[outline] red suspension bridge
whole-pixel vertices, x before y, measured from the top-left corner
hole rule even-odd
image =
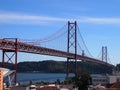
[[[93,58],[88,50],[82,37],[80,32],[76,21],[74,22],[68,22],[67,26],[67,30],[64,31],[62,30],[63,28],[54,34],[49,37],[43,39],[37,40],[27,41],[11,38],[7,39],[9,38],[0,39],[0,48],[2,51],[2,66],[5,67],[5,62],[10,62],[14,64],[14,68],[16,72],[15,75],[15,83],[16,81],[17,66],[18,56],[18,52],[30,53],[37,54],[53,56],[62,57],[67,58],[67,77],[69,74],[69,70],[70,66],[69,64],[70,60],[74,60],[75,62],[75,74],[77,74],[77,69],[78,71],[77,65],[77,61],[79,60],[83,61],[96,63],[106,65],[112,67],[113,67],[113,65],[108,63],[107,61],[108,61],[107,47],[102,47],[102,59],[99,59]],[[62,42],[54,42],[54,44],[52,41],[56,40],[64,35],[65,37],[65,39],[62,38]],[[63,46],[61,50],[55,47],[58,45],[61,44],[64,46],[67,46],[64,48]],[[49,46],[52,45],[48,43],[48,46],[45,44],[42,43],[47,43],[45,42],[52,42],[53,45],[56,45],[52,47]],[[10,57],[8,54],[8,53],[13,53]],[[87,55],[84,51],[88,52],[89,55]],[[81,45],[85,46],[83,50]],[[79,44],[79,43],[80,39],[82,43]],[[80,35],[80,38],[78,38],[78,35]],[[15,58],[14,59],[14,60],[11,59]],[[78,32],[79,30],[79,34]],[[7,60],[6,58],[7,56]]]

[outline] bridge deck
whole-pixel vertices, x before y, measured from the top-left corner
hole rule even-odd
[[[57,50],[43,47],[39,46],[36,46],[29,44],[21,42],[17,42],[17,43],[13,41],[8,40],[0,39],[0,48],[1,50],[10,51],[15,51],[17,46],[17,51],[20,52],[31,53],[38,54],[47,55],[61,57],[74,59],[75,58],[75,54],[73,53],[68,53],[64,51]],[[112,66],[113,68],[113,65],[99,60],[94,58],[89,57],[80,55],[77,55],[77,59],[79,60],[83,60],[84,61],[96,63],[101,64],[107,65],[108,66]]]

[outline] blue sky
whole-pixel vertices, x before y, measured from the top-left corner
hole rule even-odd
[[[14,38],[29,39],[39,39],[50,35],[58,30],[66,24],[68,20],[71,21],[77,20],[78,24],[81,32],[88,48],[92,55],[96,57],[100,51],[102,46],[107,46],[111,63],[116,64],[120,63],[120,54],[119,56],[120,47],[119,49],[120,43],[119,41],[120,37],[120,10],[119,12],[120,6],[120,0],[0,0],[0,38],[10,37]],[[34,59],[35,61],[45,59],[49,57],[45,56],[41,56],[37,55],[25,54],[20,53],[19,56],[19,61],[30,60],[32,61]],[[30,57],[28,58],[25,56],[29,55]],[[48,58],[52,58],[54,57],[50,57]]]

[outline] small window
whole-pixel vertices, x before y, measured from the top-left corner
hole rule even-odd
[[[117,82],[120,82],[120,78],[117,78]]]

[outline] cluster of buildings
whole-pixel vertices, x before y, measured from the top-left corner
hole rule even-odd
[[[115,82],[120,82],[120,72],[118,71],[113,70],[113,71],[112,75],[93,75],[92,78],[92,84],[95,85],[101,84],[102,85],[106,86],[108,84],[117,83]]]
[[[113,70],[113,71],[112,75],[92,75],[92,86],[89,87],[89,90],[93,89],[91,88],[97,88],[95,87],[99,88],[97,87],[101,87],[103,88],[98,90],[115,90],[120,89],[120,72],[118,71]],[[105,86],[106,89],[105,89],[101,86]],[[97,89],[95,89],[95,90],[96,90]]]
[[[88,90],[118,90],[119,89],[120,90],[120,72],[118,71],[114,71],[114,69],[112,75],[92,75],[92,86],[91,84],[88,88]],[[78,88],[74,88],[69,86],[64,86],[64,88],[62,84],[62,86],[51,85],[53,86],[50,85],[41,87],[40,88],[36,90],[78,90]]]
[[[120,72],[118,71],[113,70],[113,71],[112,75],[94,75],[90,76],[92,77],[92,86],[91,84],[88,88],[88,90],[116,90],[120,89]],[[59,86],[54,85],[40,86],[40,87],[36,89],[36,86],[32,85],[30,88],[30,86],[23,89],[22,88],[22,90],[26,89],[24,90],[58,90],[59,87],[59,90],[77,90],[79,89],[75,88],[68,86],[67,87],[62,85],[63,86],[57,85]],[[3,81],[3,79],[1,78],[7,77],[9,82],[9,85],[11,85],[11,75],[15,72],[13,71],[8,70],[10,69],[0,68],[0,82],[4,82]],[[4,85],[1,85],[3,83],[0,83],[0,89],[0,90],[2,90],[1,88],[3,88],[2,86]],[[19,86],[17,89],[14,90],[19,90]],[[96,88],[98,89],[95,89]],[[100,89],[101,88],[103,89]]]

